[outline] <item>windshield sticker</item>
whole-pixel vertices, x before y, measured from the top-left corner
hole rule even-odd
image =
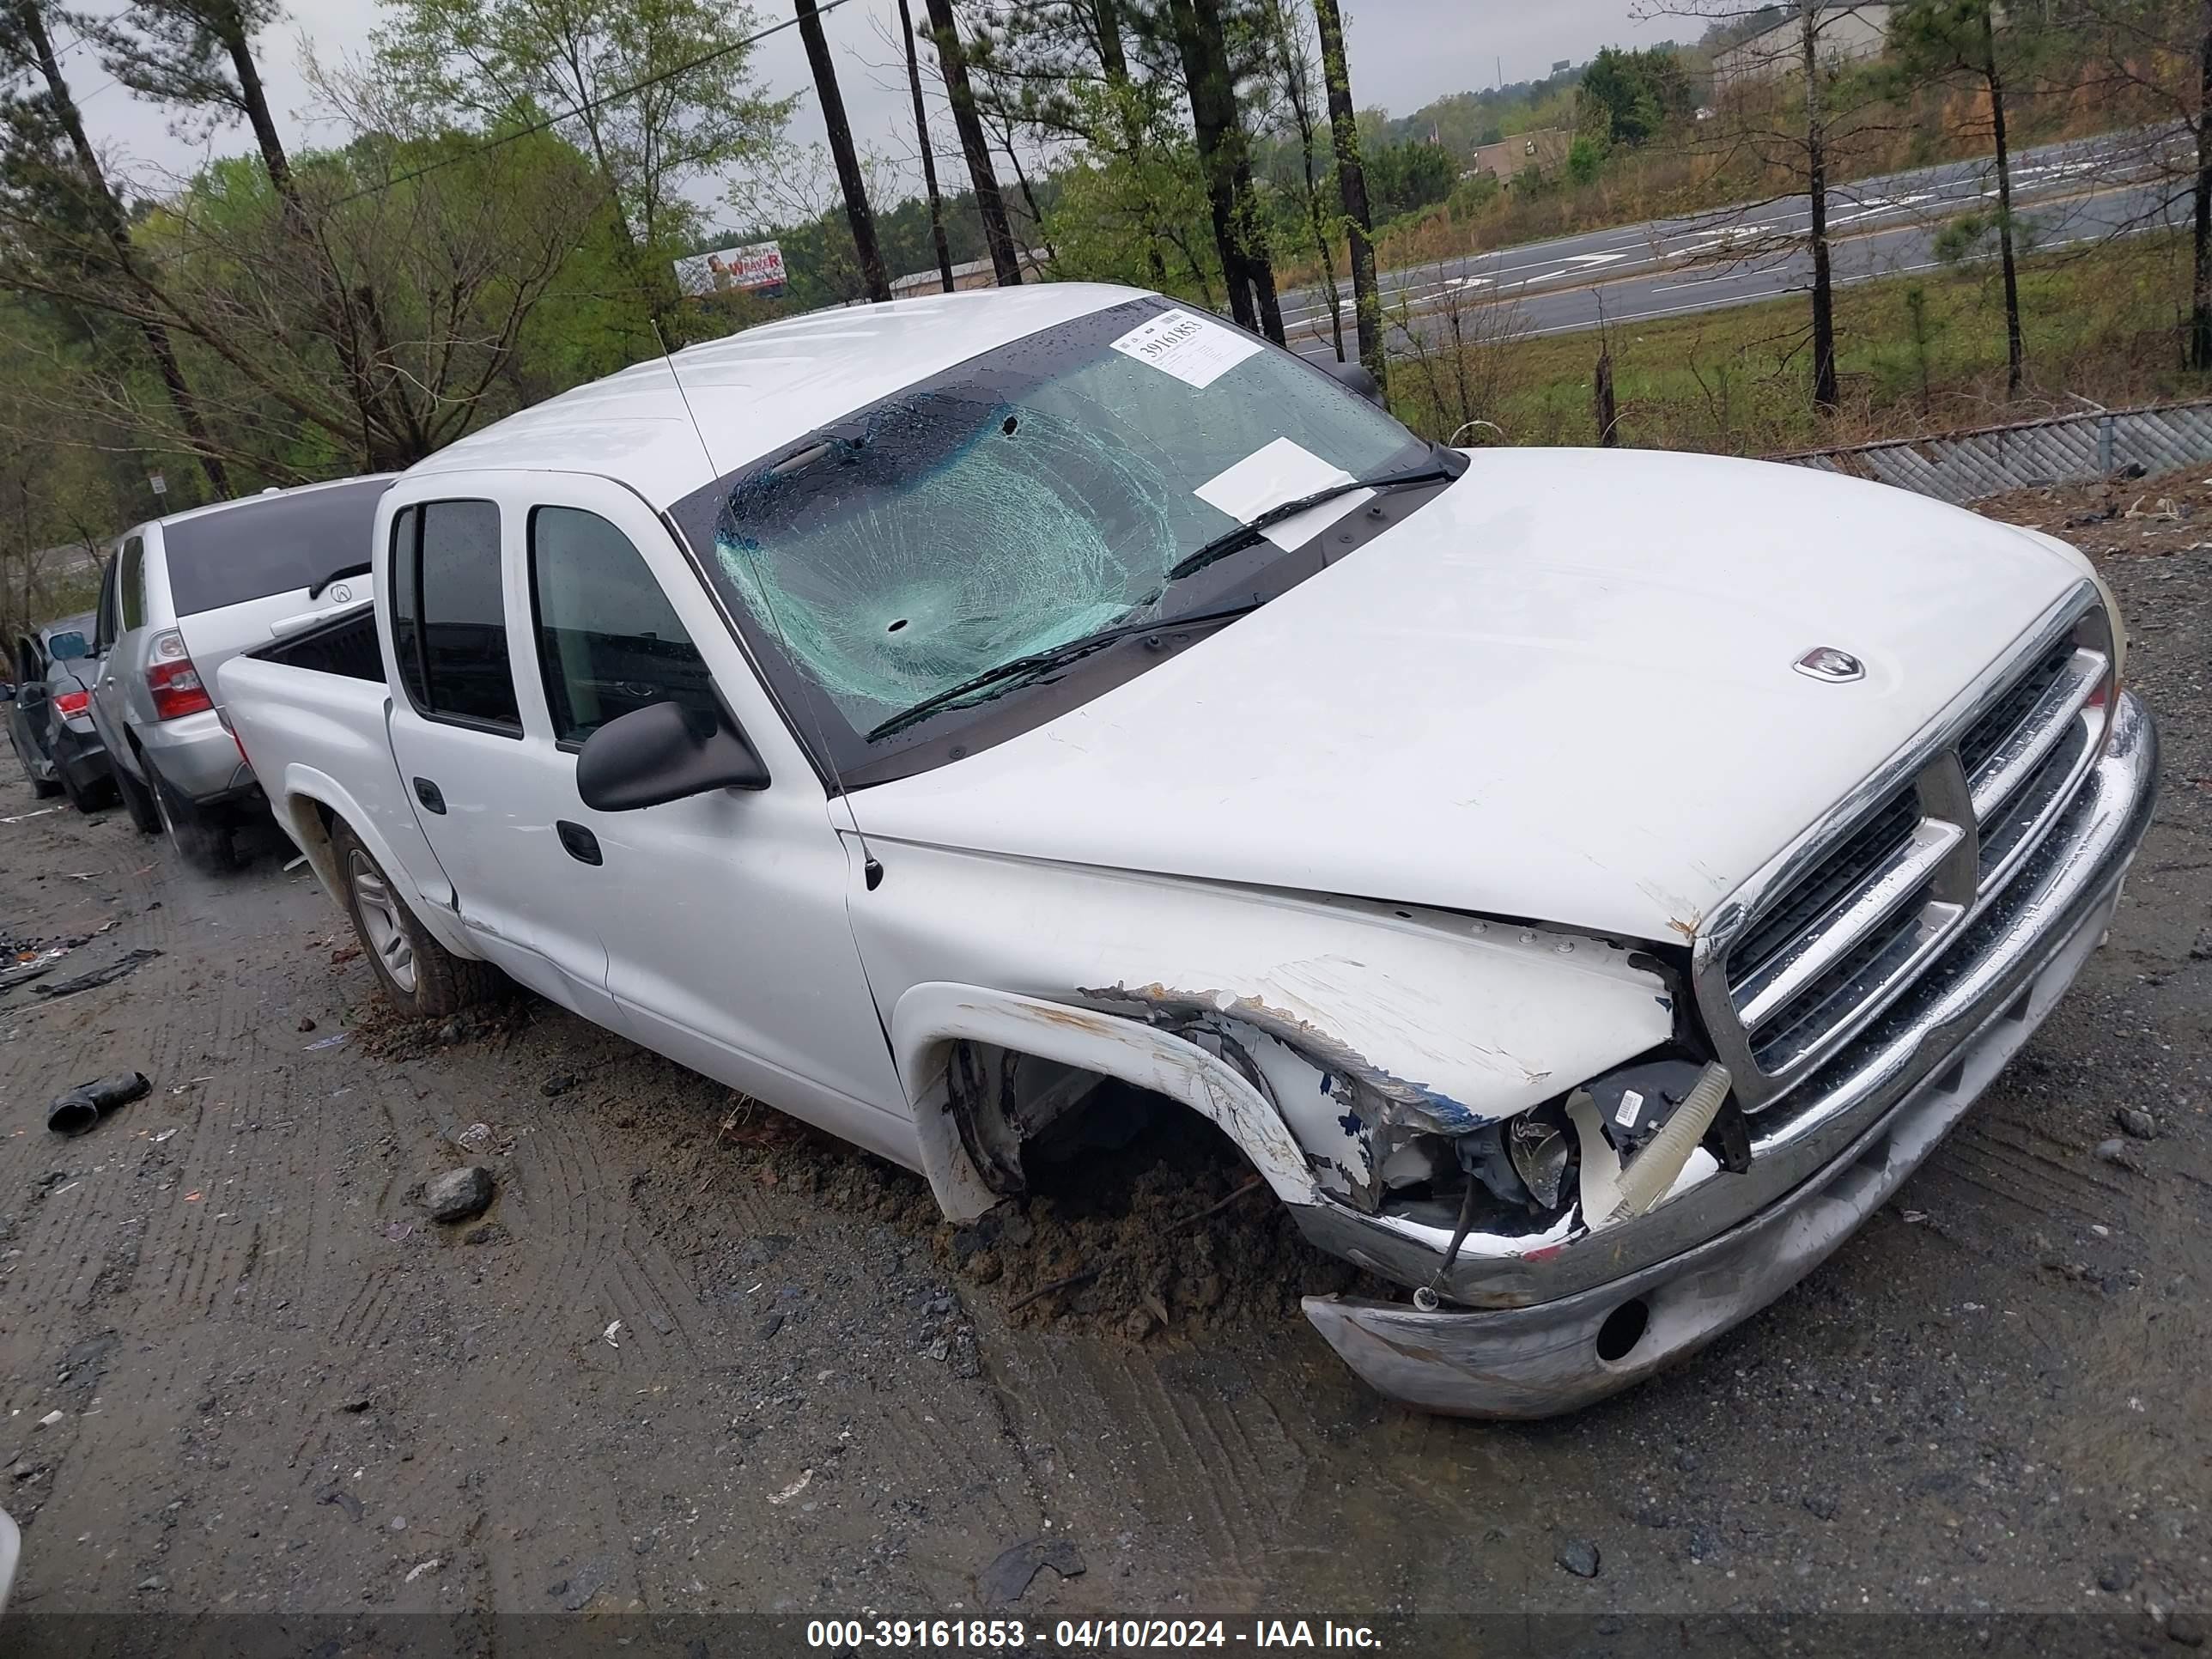
[[[1349,480],[1354,476],[1286,438],[1278,438],[1204,483],[1193,494],[1242,524],[1281,504]],[[1268,540],[1288,551],[1301,545],[1372,498],[1372,490],[1353,491],[1270,526],[1261,533]]]
[[[1198,389],[1206,389],[1228,370],[1261,350],[1260,341],[1211,319],[1177,307],[1160,313],[1109,343],[1112,349],[1160,369]]]

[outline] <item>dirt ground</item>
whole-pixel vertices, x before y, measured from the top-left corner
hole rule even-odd
[[[232,878],[196,878],[117,811],[90,819],[0,783],[0,933],[10,955],[77,939],[41,981],[0,994],[0,1501],[24,1526],[25,1561],[0,1651],[288,1652],[802,1651],[805,1618],[1019,1617],[1036,1635],[1082,1617],[1225,1617],[1232,1647],[1268,1619],[1376,1624],[1396,1651],[2172,1650],[2201,1643],[2212,1600],[2212,483],[2155,481],[2012,499],[2001,510],[2090,545],[2129,612],[2132,681],[2164,722],[2166,792],[2109,945],[2026,1054],[1888,1210],[1781,1304],[1669,1376],[1567,1420],[1525,1427],[1440,1421],[1382,1403],[1340,1365],[1295,1310],[1299,1292],[1342,1283],[1215,1145],[1176,1127],[1079,1156],[1056,1188],[1006,1222],[957,1233],[937,1222],[923,1184],[526,997],[438,1029],[395,1023],[335,911],[272,831]],[[46,1102],[67,1084],[134,1069],[153,1091],[74,1141],[46,1131]],[[419,1206],[420,1183],[469,1160],[494,1171],[498,1195],[482,1220],[443,1228]],[[1024,1543],[1052,1559],[1010,1606],[994,1562]],[[105,986],[40,994],[135,951],[159,952]],[[2123,1109],[2151,1114],[2153,1139],[2123,1133]],[[1595,1577],[1563,1569],[1588,1544]]]

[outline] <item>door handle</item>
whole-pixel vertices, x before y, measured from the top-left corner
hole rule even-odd
[[[434,814],[444,815],[447,809],[441,791],[435,783],[421,776],[412,780],[413,787],[417,799],[424,809]]]
[[[570,821],[560,820],[555,826],[562,845],[572,857],[586,865],[599,866],[603,864],[603,855],[595,835],[589,829]]]

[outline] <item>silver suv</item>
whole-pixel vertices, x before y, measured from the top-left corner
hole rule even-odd
[[[230,657],[368,601],[372,527],[376,502],[392,480],[380,476],[282,490],[191,510],[139,526],[123,535],[102,581],[93,647],[105,659],[91,705],[124,804],[138,829],[151,835],[167,828],[187,861],[206,871],[227,870],[234,862],[233,830],[266,803],[215,700],[216,669]]]

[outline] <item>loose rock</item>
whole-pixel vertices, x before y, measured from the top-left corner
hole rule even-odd
[[[434,1220],[448,1223],[468,1220],[482,1213],[489,1206],[494,1194],[494,1183],[489,1172],[480,1166],[472,1165],[453,1170],[428,1182],[423,1194],[424,1206]]]
[[[2193,1649],[2202,1647],[2205,1641],[2205,1629],[2202,1620],[2195,1613],[2186,1609],[2177,1608],[2170,1614],[2166,1625],[2166,1632],[2169,1640],[2183,1646]]]
[[[2132,1558],[2117,1557],[2107,1560],[2100,1569],[2098,1581],[2100,1589],[2110,1594],[2121,1594],[2132,1588],[2138,1575],[2138,1565]]]
[[[2122,1138],[2115,1137],[2099,1142],[2094,1149],[2094,1155],[2102,1161],[2117,1164],[2124,1164],[2126,1161],[2125,1152],[2126,1149],[2125,1142]]]
[[[2148,1141],[2155,1138],[2158,1133],[2157,1121],[2149,1111],[2130,1107],[2120,1109],[2115,1115],[2117,1121],[2127,1135],[2139,1140]]]
[[[1577,1539],[1568,1540],[1561,1546],[1555,1556],[1556,1564],[1574,1576],[1584,1578],[1595,1578],[1600,1573],[1601,1559],[1599,1549],[1590,1541]]]

